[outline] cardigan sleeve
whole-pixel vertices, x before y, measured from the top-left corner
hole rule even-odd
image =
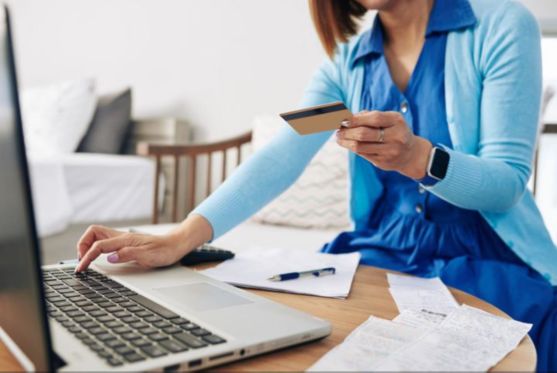
[[[324,143],[331,137],[332,131],[324,132],[311,135],[301,136],[285,124],[285,128],[269,144],[246,160],[221,186],[195,209],[191,214],[199,214],[208,220],[213,230],[213,240],[250,217],[292,185],[302,173],[305,168]],[[316,72],[306,90],[300,107],[304,107],[344,100],[339,83],[339,71],[337,62],[327,59]]]
[[[447,173],[444,179],[428,189],[438,196],[459,207],[487,212],[504,212],[514,206],[519,200],[525,191],[531,171],[531,166],[538,128],[541,94],[541,58],[540,33],[536,20],[522,5],[510,2],[503,2],[491,19],[492,23],[488,25],[482,47],[483,51],[479,61],[482,83],[480,115],[480,135],[477,155],[470,155],[447,149],[450,154],[450,160]]]

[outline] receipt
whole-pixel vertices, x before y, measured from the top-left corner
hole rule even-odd
[[[458,305],[448,289],[439,278],[431,278],[429,279],[391,274],[387,274],[389,285],[389,290],[400,312],[407,310],[414,310],[418,311],[425,309],[436,312],[447,314],[453,311]]]
[[[330,351],[315,364],[308,371],[368,371],[381,362],[393,353],[422,335],[427,330],[402,324],[393,323],[392,321],[370,316],[368,320],[355,329],[344,341],[344,342]]]
[[[496,316],[475,308],[465,305],[454,308],[448,315],[438,312],[426,310],[406,310],[391,321],[378,318],[372,316],[349,335],[344,342],[330,351],[308,370],[313,371],[486,371],[495,365],[517,346],[533,325]]]
[[[393,319],[394,322],[410,326],[419,327],[433,327],[439,324],[444,321],[448,314],[443,313],[435,312],[423,309],[419,311],[415,310],[405,310]]]
[[[481,310],[463,305],[447,316],[442,322],[414,341],[393,353],[373,368],[383,371],[486,371],[496,364],[517,346],[530,329],[532,325],[513,320],[495,316]]]

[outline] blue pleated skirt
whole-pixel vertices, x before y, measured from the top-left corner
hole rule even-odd
[[[424,216],[424,212],[412,213],[408,201],[408,193],[403,201],[387,193],[379,202],[371,217],[366,230],[343,232],[331,242],[323,247],[322,251],[329,253],[342,253],[358,251],[362,254],[361,263],[424,277],[440,277],[447,285],[464,291],[488,302],[502,310],[517,320],[533,324],[530,335],[536,347],[538,356],[537,371],[557,371],[557,287],[553,287],[546,279],[527,265],[508,248],[477,212],[445,206],[444,215],[451,209],[458,209],[457,215],[447,219],[432,219]],[[434,207],[440,203],[434,202],[428,204]]]

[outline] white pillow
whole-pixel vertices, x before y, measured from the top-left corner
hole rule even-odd
[[[290,188],[251,218],[256,222],[270,224],[319,229],[340,228],[350,227],[348,191],[348,153],[331,138],[314,157],[300,177]],[[259,150],[269,142],[286,123],[279,116],[259,116],[254,119],[252,144],[254,152]]]
[[[32,88],[24,90],[21,95],[23,124],[27,150],[31,153],[39,155],[62,154],[71,153],[75,151],[86,132],[94,114],[97,100],[95,92],[95,85],[93,80],[79,80],[43,87]]]

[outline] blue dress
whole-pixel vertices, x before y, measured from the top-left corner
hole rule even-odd
[[[385,189],[369,219],[367,229],[342,233],[323,248],[323,252],[336,253],[359,251],[362,256],[361,263],[427,277],[440,276],[446,284],[474,295],[498,307],[515,319],[534,324],[530,334],[537,348],[539,371],[557,370],[557,290],[547,280],[521,260],[498,236],[477,211],[462,209],[442,200],[424,189],[415,181],[395,172],[376,170]],[[447,32],[470,25],[474,20],[463,19],[449,0],[437,0],[431,13],[422,52],[405,91],[401,92],[393,82],[383,52],[383,30],[378,16],[373,26],[363,37],[355,59],[363,58],[365,62],[364,86],[361,98],[361,110],[400,111],[414,134],[428,139],[432,143],[452,147],[446,120],[444,84],[444,61]]]

